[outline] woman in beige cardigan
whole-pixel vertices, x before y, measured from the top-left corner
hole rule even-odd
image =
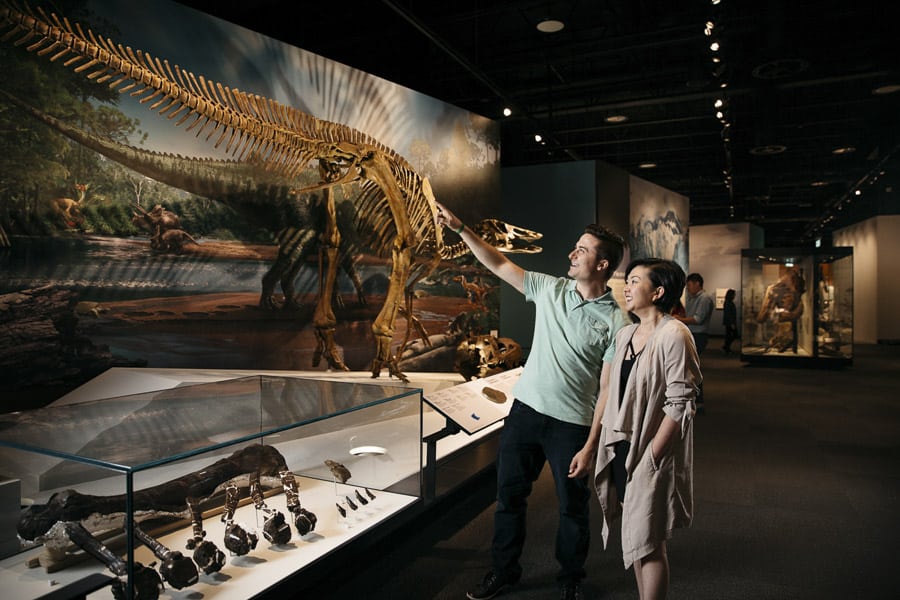
[[[596,409],[602,420],[595,472],[595,485],[603,512],[603,540],[606,547],[611,521],[621,514],[623,557],[626,569],[633,565],[641,600],[664,599],[668,590],[669,572],[666,543],[675,528],[690,526],[693,507],[692,472],[693,448],[693,419],[697,389],[702,379],[692,335],[686,326],[668,314],[684,290],[685,272],[673,261],[651,258],[634,260],[626,270],[624,293],[626,309],[640,321],[620,330],[616,338],[616,354],[610,374],[608,401]]]

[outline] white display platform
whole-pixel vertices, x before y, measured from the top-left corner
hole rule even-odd
[[[205,539],[214,542],[226,555],[226,565],[217,573],[205,574],[201,571],[198,583],[180,590],[166,586],[159,598],[203,598],[221,600],[244,600],[267,589],[286,577],[351,541],[384,520],[416,502],[417,498],[375,490],[376,498],[363,506],[355,497],[356,488],[366,497],[364,488],[298,477],[300,504],[316,514],[318,520],[314,531],[301,537],[291,523],[293,535],[289,544],[272,545],[262,536],[263,522],[255,520],[264,516],[250,503],[236,510],[234,521],[248,530],[255,530],[259,539],[257,547],[244,556],[230,556],[223,543],[225,526],[219,517],[204,519]],[[79,563],[54,573],[48,573],[41,567],[29,568],[27,562],[40,554],[44,549],[38,548],[0,561],[0,589],[4,590],[4,597],[19,600],[38,597],[97,572],[110,574],[101,563],[90,557]],[[158,539],[171,550],[178,550],[190,558],[191,552],[184,547],[192,532],[188,525]],[[290,524],[292,516],[287,511],[283,493],[266,499],[267,507],[282,511]],[[135,548],[135,560],[146,566],[158,560],[147,547],[141,545]],[[357,510],[346,509],[347,517],[341,517],[335,505],[348,495],[356,501]],[[91,599],[108,600],[113,596],[108,587],[86,596]]]

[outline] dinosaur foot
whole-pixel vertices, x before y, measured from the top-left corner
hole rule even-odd
[[[405,383],[409,383],[408,377],[399,369],[396,358],[392,358],[385,360],[376,359],[374,359],[371,371],[372,373],[372,378],[377,378],[380,376],[382,368],[388,367],[389,375],[397,378]]]
[[[317,367],[320,363],[322,358],[325,357],[329,367],[336,370],[349,371],[349,367],[346,366],[339,354],[334,339],[334,328],[315,330],[315,336],[317,341],[312,360],[312,366]]]

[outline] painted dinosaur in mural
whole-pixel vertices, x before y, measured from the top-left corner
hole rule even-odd
[[[274,198],[271,190],[260,199],[259,194],[274,178],[283,207],[296,206],[298,198],[319,192],[325,216],[324,226],[314,231],[305,230],[303,219],[294,219],[296,235],[308,233],[317,237],[322,249],[322,280],[314,317],[317,345],[315,357],[325,356],[332,368],[348,370],[338,355],[333,335],[337,323],[331,306],[339,262],[341,233],[337,225],[333,188],[353,184],[359,189],[354,202],[359,219],[367,224],[368,246],[378,254],[390,258],[391,268],[386,299],[372,325],[376,346],[371,372],[376,378],[383,368],[405,381],[391,347],[397,315],[402,312],[410,322],[401,352],[413,328],[424,334],[412,311],[415,285],[436,270],[441,261],[455,258],[454,249],[444,244],[442,228],[435,223],[436,205],[428,180],[421,177],[402,156],[366,134],[339,123],[322,120],[271,99],[224,86],[101,36],[50,13],[7,2],[0,6],[0,30],[2,39],[74,70],[90,80],[138,98],[140,103],[200,138],[205,131],[207,140],[233,157],[229,169],[231,182],[254,196],[246,201],[269,204]],[[172,159],[161,155],[159,165],[143,165],[138,171],[166,183],[164,163]],[[300,176],[315,162],[318,166],[319,181],[303,188],[296,185]],[[107,148],[103,153],[121,154],[123,148]],[[199,176],[208,163],[196,161]],[[127,156],[113,159],[130,167]],[[220,200],[214,193],[191,192]],[[287,259],[284,270],[295,264]]]

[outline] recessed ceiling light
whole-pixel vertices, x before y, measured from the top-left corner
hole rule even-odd
[[[832,150],[832,153],[836,155],[848,154],[856,151],[856,148],[852,146],[847,146],[845,147],[839,147]]]
[[[639,163],[638,167],[641,169],[651,169],[657,167],[657,163],[648,161],[646,162]]]
[[[784,152],[788,148],[784,145],[778,144],[770,144],[768,145],[758,146],[751,149],[750,154],[758,156],[771,155],[776,155]]]
[[[810,183],[810,186],[815,187],[822,187],[828,185],[827,181],[823,181],[819,180],[820,181],[814,181]]]
[[[894,93],[900,91],[900,84],[886,84],[873,89],[872,93],[878,95],[884,95]]]
[[[503,110],[503,115],[507,117],[511,116],[512,112],[511,108],[507,107],[506,106]]]
[[[565,26],[564,22],[554,19],[544,19],[537,24],[536,27],[540,32],[545,33],[554,33],[562,30]]]
[[[613,114],[605,117],[605,121],[612,124],[621,123],[628,121],[629,117],[627,115],[619,114]]]

